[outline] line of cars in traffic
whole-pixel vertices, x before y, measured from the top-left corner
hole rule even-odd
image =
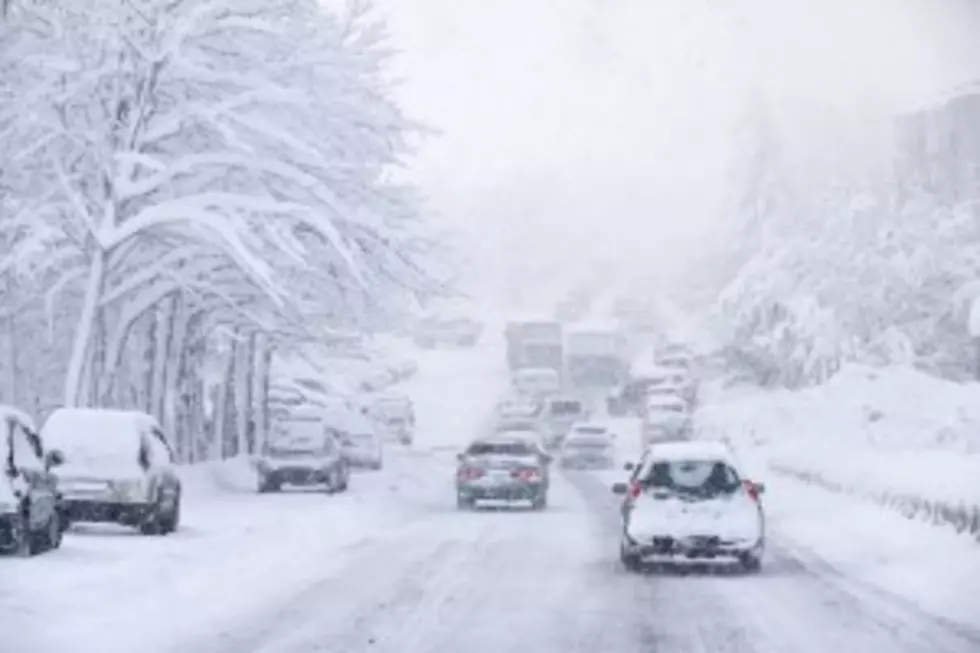
[[[75,522],[113,523],[132,527],[146,535],[166,535],[179,529],[183,494],[176,453],[157,420],[145,412],[130,410],[63,408],[54,411],[39,430],[30,415],[13,407],[0,406],[0,547],[0,551],[29,556],[60,547],[64,532]],[[267,440],[253,460],[257,474],[257,492],[277,492],[285,486],[321,486],[330,494],[348,489],[351,468],[382,469],[384,440],[411,445],[415,413],[408,397],[390,394],[377,397],[360,411],[332,412],[321,406],[295,406],[275,419]]]

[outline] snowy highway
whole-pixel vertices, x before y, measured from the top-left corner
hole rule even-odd
[[[436,653],[461,649],[475,653],[527,652],[786,653],[966,653],[980,650],[980,633],[931,615],[907,601],[834,569],[818,551],[780,533],[783,507],[774,500],[765,570],[758,576],[697,570],[630,574],[617,561],[618,499],[608,489],[621,472],[556,472],[547,511],[456,511],[452,484],[456,450],[480,432],[500,389],[499,351],[489,350],[473,354],[437,352],[424,363],[412,389],[418,403],[420,430],[414,450],[389,450],[384,471],[356,474],[348,494],[332,496],[311,492],[258,496],[245,465],[188,470],[184,476],[190,495],[183,529],[168,538],[144,538],[125,530],[90,528],[70,533],[61,551],[30,560],[0,560],[0,612],[5,616],[0,650],[45,653],[303,653],[311,652]],[[773,497],[794,490],[770,482]],[[624,460],[634,439],[620,438]]]

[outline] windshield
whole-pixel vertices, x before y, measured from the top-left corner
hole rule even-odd
[[[574,401],[560,401],[550,403],[550,412],[552,416],[561,417],[570,417],[580,415],[583,409],[581,403]]]
[[[739,476],[732,467],[723,461],[707,460],[690,460],[686,461],[657,461],[650,465],[646,473],[640,480],[645,488],[656,491],[663,490],[684,494],[708,498],[734,493],[741,488]]]

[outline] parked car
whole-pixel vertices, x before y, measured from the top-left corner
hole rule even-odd
[[[546,508],[549,483],[548,467],[553,459],[529,438],[507,434],[502,434],[474,441],[458,458],[459,462],[456,473],[457,508],[462,509],[472,508],[482,501],[530,502],[533,509],[540,510]]]
[[[47,444],[63,453],[64,462],[57,471],[63,502],[63,516],[69,524],[79,522],[109,522],[135,527],[147,535],[172,533],[179,527],[181,510],[181,484],[176,471],[175,456],[159,424],[152,416],[139,411],[63,408],[57,410],[49,416],[41,431],[42,438]]]
[[[396,440],[405,445],[411,445],[414,439],[415,416],[413,403],[410,398],[404,395],[395,393],[388,393],[375,397],[368,411],[377,423],[383,435]]]
[[[748,479],[730,449],[719,442],[679,442],[658,444],[648,448],[639,466],[633,468],[630,483],[616,483],[613,488],[614,493],[624,496],[620,558],[626,569],[637,570],[647,562],[736,562],[752,573],[761,569],[765,546],[765,517],[761,497],[765,489],[764,485]]]
[[[559,457],[560,467],[568,469],[611,469],[615,463],[615,434],[606,426],[600,424],[580,423],[572,426],[562,444]]]
[[[380,470],[383,466],[383,446],[381,437],[377,433],[375,425],[365,416],[361,415],[360,419],[354,420],[348,425],[348,430],[341,435],[342,451],[350,466]]]
[[[265,452],[257,461],[258,481],[258,492],[263,493],[280,491],[284,485],[303,486],[324,486],[329,493],[343,492],[348,489],[350,477],[350,466],[342,448],[340,433],[327,425],[323,414],[317,407],[304,407],[293,411],[288,418],[277,421]]]
[[[46,451],[30,417],[14,407],[0,406],[0,464],[4,470],[0,477],[0,550],[22,556],[28,556],[59,548],[61,544],[63,529],[60,513],[61,509],[57,478],[51,470],[63,461],[63,455],[55,450]]]

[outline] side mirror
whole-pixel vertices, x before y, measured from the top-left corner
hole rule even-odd
[[[612,490],[613,494],[620,495],[626,495],[628,492],[628,485],[623,482],[618,482],[612,485]]]
[[[459,462],[464,462],[464,461],[466,457],[464,453],[458,453],[456,457]]]
[[[554,458],[553,456],[547,453],[543,453],[541,456],[541,460],[543,464],[548,465],[549,465],[553,462]]]
[[[626,471],[633,471],[635,468],[635,464],[631,462],[628,462],[624,463],[623,468]]]
[[[46,453],[44,461],[47,469],[51,469],[63,465],[65,462],[65,457],[62,451],[56,449],[52,449]]]

